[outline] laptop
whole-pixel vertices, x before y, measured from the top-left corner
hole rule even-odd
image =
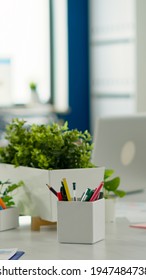
[[[94,147],[92,157],[92,162],[98,166],[105,166],[106,169],[113,169],[114,171],[113,177],[120,176],[120,188],[130,193],[143,190],[146,188],[146,115],[142,114],[137,114],[137,115],[105,117],[97,118],[93,137]]]

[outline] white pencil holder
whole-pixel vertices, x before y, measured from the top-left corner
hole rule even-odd
[[[99,200],[92,202],[70,201],[57,201],[57,229],[58,241],[62,243],[78,243],[91,244],[99,241],[105,239],[105,203],[104,199],[99,199]]]
[[[18,209],[17,207],[11,207],[13,208],[9,208],[2,210],[0,210],[0,231],[2,231],[12,229],[18,227],[19,223],[18,220],[19,216]]]

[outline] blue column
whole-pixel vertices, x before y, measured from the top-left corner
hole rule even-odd
[[[69,57],[69,104],[71,111],[69,114],[61,116],[68,121],[69,127],[71,129],[76,128],[83,131],[87,129],[90,130],[89,123],[89,49],[88,26],[88,0],[68,0],[68,35]]]

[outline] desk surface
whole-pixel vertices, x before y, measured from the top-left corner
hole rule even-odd
[[[142,260],[146,259],[146,252],[145,248],[146,240],[146,229],[137,229],[129,227],[130,222],[127,218],[125,212],[126,207],[132,203],[134,203],[139,196],[130,196],[126,196],[128,197],[117,202],[117,217],[115,223],[106,223],[106,234],[105,238],[106,239],[92,245],[76,244],[62,244],[57,241],[57,231],[56,226],[49,226],[41,228],[40,232],[31,231],[30,226],[30,217],[20,217],[20,225],[18,229],[8,230],[9,231],[0,232],[0,248],[9,248],[16,247],[20,250],[24,250],[25,252],[21,259],[32,260],[44,260],[48,259],[55,260],[66,260],[64,259],[73,260],[71,259],[93,260],[97,259],[104,260],[124,259],[125,260],[135,260],[139,259]],[[146,200],[142,193],[139,197],[139,201],[142,203]],[[121,214],[122,209],[124,209],[123,214],[125,217]]]

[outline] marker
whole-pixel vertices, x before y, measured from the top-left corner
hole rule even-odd
[[[85,199],[85,201],[89,201],[94,192],[94,190],[89,189],[87,196]]]
[[[102,199],[104,196],[103,197],[103,192],[100,192],[98,198],[98,199]]]
[[[6,209],[7,208],[5,203],[4,202],[0,196],[0,207],[1,205],[2,209]]]
[[[63,199],[61,192],[57,192],[57,196],[59,201],[62,201]]]
[[[71,198],[68,185],[66,179],[67,178],[63,178],[62,180],[65,190],[67,196],[67,200],[70,201],[71,201]]]
[[[104,183],[102,181],[101,183],[95,190],[89,201],[94,201],[98,199],[100,192],[101,188],[102,188]]]
[[[90,196],[91,198],[91,189],[87,188],[81,198],[81,201],[88,201],[89,199]]]
[[[73,182],[73,201],[76,201],[77,200],[76,195],[76,184],[77,183]]]
[[[62,199],[63,201],[67,201],[67,198],[64,186],[63,182],[61,181],[62,186],[60,187],[60,191],[62,195]]]
[[[68,200],[67,197],[65,189],[63,182],[64,181],[61,181],[62,187],[61,185],[60,191],[62,195],[63,201],[67,201]]]

